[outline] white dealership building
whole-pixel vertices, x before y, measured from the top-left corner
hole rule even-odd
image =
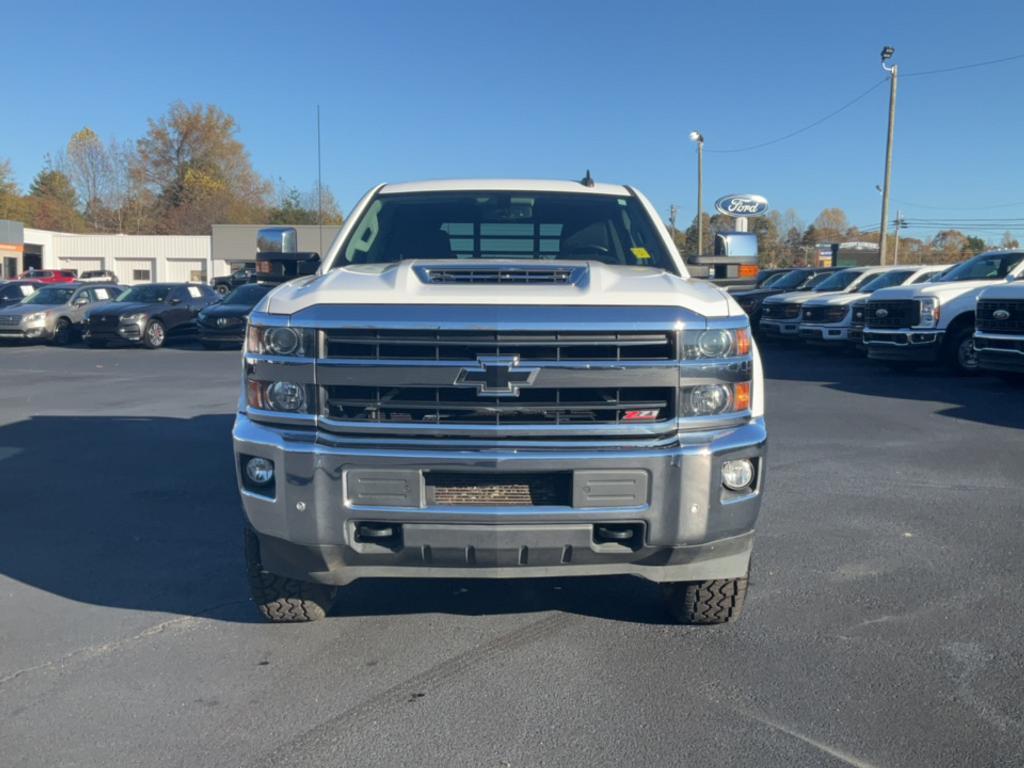
[[[0,278],[10,278],[30,269],[72,269],[80,273],[93,270],[111,270],[122,284],[149,282],[207,282],[214,277],[228,274],[236,268],[255,261],[257,230],[270,224],[234,225],[212,225],[212,235],[145,235],[64,233],[23,227],[17,222],[0,222]],[[326,249],[339,230],[339,225],[327,225],[323,227],[296,225],[299,250],[320,252]]]

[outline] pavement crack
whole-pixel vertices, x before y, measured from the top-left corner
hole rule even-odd
[[[106,655],[119,650],[136,642],[162,633],[168,630],[186,629],[198,624],[205,614],[227,607],[248,601],[231,601],[207,607],[190,616],[180,616],[157,623],[131,636],[79,648],[64,654],[57,658],[13,671],[0,678],[1,687],[21,677],[37,672],[63,668],[69,664]]]
[[[835,759],[853,768],[879,768],[876,764],[868,762],[837,748],[787,727],[755,714],[736,710],[742,715],[771,729],[784,734],[802,742]]]
[[[379,721],[391,710],[404,706],[424,696],[429,690],[437,688],[473,669],[481,667],[500,657],[505,657],[510,650],[533,643],[557,633],[577,618],[568,614],[556,614],[531,623],[492,641],[468,650],[425,671],[396,684],[272,748],[252,764],[252,768],[278,768],[301,756],[315,755],[318,760],[343,749],[344,729],[363,722]]]

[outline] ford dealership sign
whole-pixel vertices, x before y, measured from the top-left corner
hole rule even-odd
[[[718,199],[715,203],[716,211],[726,215],[736,217],[750,217],[763,216],[769,209],[768,201],[763,196],[751,194],[731,194]]]

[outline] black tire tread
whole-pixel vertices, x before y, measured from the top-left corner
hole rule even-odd
[[[666,585],[666,597],[670,613],[676,621],[686,624],[719,624],[735,621],[740,617],[744,603],[748,584],[747,578],[684,582]]]
[[[251,595],[259,611],[266,620],[276,623],[291,623],[316,621],[325,618],[333,601],[335,590],[327,586],[311,583],[273,574],[263,569],[260,560],[258,539],[253,531],[247,528],[245,532],[245,553],[248,581]]]

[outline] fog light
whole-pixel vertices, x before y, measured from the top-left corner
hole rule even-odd
[[[245,469],[246,474],[250,481],[257,485],[265,485],[271,482],[274,476],[274,466],[272,461],[261,457],[253,457],[246,462]]]
[[[739,459],[737,460],[730,460],[723,462],[721,469],[722,479],[723,485],[727,488],[734,491],[740,491],[745,490],[752,484],[754,477],[754,471],[752,462],[747,459]]]
[[[303,386],[292,382],[278,381],[270,385],[267,390],[267,400],[272,409],[280,411],[302,411],[305,406],[305,395]]]

